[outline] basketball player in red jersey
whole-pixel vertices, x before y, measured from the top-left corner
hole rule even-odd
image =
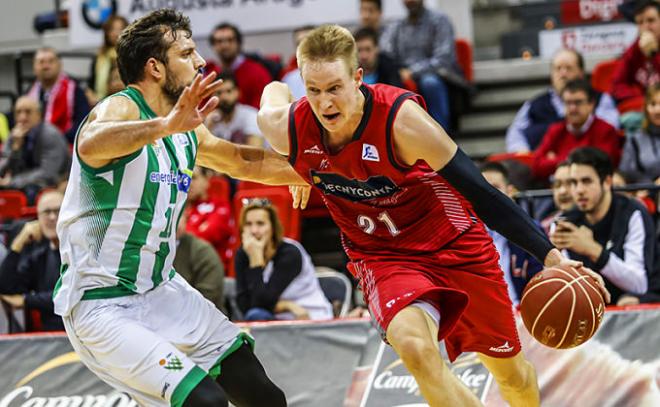
[[[451,361],[464,351],[474,351],[493,374],[505,399],[513,406],[539,406],[539,393],[534,369],[521,353],[510,300],[494,246],[480,219],[515,243],[528,250],[548,266],[566,265],[578,267],[582,264],[564,258],[520,208],[485,181],[476,167],[426,112],[421,97],[394,87],[362,84],[362,70],[357,67],[355,42],[347,29],[329,24],[312,31],[298,47],[297,56],[307,95],[293,104],[287,85],[275,82],[267,86],[263,94],[258,120],[261,129],[275,150],[287,156],[295,170],[321,192],[333,219],[340,228],[345,249],[351,260],[349,268],[360,280],[370,312],[384,336],[416,379],[422,393],[431,406],[479,406],[479,400],[450,371],[438,353],[438,340],[444,339]],[[588,270],[597,279],[604,296],[608,296],[600,276]]]

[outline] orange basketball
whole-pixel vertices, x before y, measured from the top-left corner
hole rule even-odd
[[[531,279],[524,290],[520,305],[521,315],[525,326],[532,336],[546,346],[562,349],[572,348],[581,344],[593,336],[600,324],[604,313],[604,300],[592,277],[571,267],[566,269],[555,267],[545,269]]]

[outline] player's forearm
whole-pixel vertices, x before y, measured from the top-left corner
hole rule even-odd
[[[306,183],[295,171],[290,165],[286,159],[278,154],[264,149],[245,146],[241,146],[238,153],[241,157],[242,165],[239,172],[230,176],[246,180],[258,182],[271,185],[305,185]]]
[[[152,119],[153,120],[138,121],[97,122],[89,124],[84,130],[84,134],[79,138],[78,151],[84,158],[99,159],[112,159],[128,155],[148,144],[168,134],[165,122],[162,118]]]

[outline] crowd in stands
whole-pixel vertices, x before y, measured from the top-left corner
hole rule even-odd
[[[655,185],[660,185],[660,59],[660,5],[654,0],[636,0],[629,13],[639,29],[639,37],[622,56],[609,90],[596,92],[589,83],[582,54],[563,48],[552,57],[548,89],[523,104],[505,134],[507,160],[488,160],[481,166],[482,174],[495,188],[515,200],[520,189],[549,187],[553,195],[541,203],[536,222],[558,248],[604,276],[615,305],[633,305],[646,302],[660,302],[660,251],[655,224],[658,219]],[[79,83],[64,72],[57,49],[41,48],[33,55],[35,80],[25,95],[20,96],[7,116],[0,115],[0,139],[3,143],[0,161],[0,189],[20,190],[26,197],[27,209],[18,220],[2,219],[4,240],[0,239],[0,301],[25,311],[27,330],[62,330],[62,322],[53,312],[51,296],[60,272],[56,223],[75,143],[75,133],[93,106],[123,88],[113,47],[128,22],[121,16],[110,16],[103,26],[104,42],[95,55],[87,84]],[[234,319],[255,320],[300,319],[328,319],[337,315],[332,299],[320,286],[311,257],[299,242],[287,236],[299,236],[299,232],[285,235],[287,216],[278,216],[277,202],[259,198],[264,186],[238,182],[197,166],[188,194],[188,205],[177,227],[178,248],[174,268],[210,301]],[[384,83],[422,94],[430,114],[454,136],[456,120],[452,97],[467,81],[457,60],[453,25],[446,14],[425,7],[423,0],[402,0],[408,14],[400,20],[384,23],[381,0],[358,0],[360,26],[354,30],[359,60],[367,84]],[[283,67],[279,61],[243,50],[243,32],[231,22],[222,22],[213,28],[208,39],[213,55],[208,56],[205,72],[216,72],[223,82],[216,94],[220,102],[204,123],[215,136],[232,142],[269,148],[255,121],[264,86],[275,79],[288,83],[295,100],[306,94],[294,54]],[[518,304],[526,283],[544,267],[538,261],[496,232],[491,231],[513,304]],[[613,192],[612,186],[641,182],[647,189],[623,193]],[[302,26],[293,31],[293,43],[297,46],[314,26]],[[253,199],[238,200],[254,187]],[[361,315],[365,309],[358,308],[350,315]]]

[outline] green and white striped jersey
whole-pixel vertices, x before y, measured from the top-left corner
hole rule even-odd
[[[192,131],[165,137],[101,168],[88,167],[75,152],[69,180],[57,225],[62,263],[61,275],[54,292],[55,313],[65,317],[80,300],[118,297],[146,292],[174,277],[173,263],[176,246],[176,229],[186,199],[192,176],[198,142],[196,134]],[[139,106],[141,120],[156,118],[139,91],[130,87],[112,97],[128,97]]]

